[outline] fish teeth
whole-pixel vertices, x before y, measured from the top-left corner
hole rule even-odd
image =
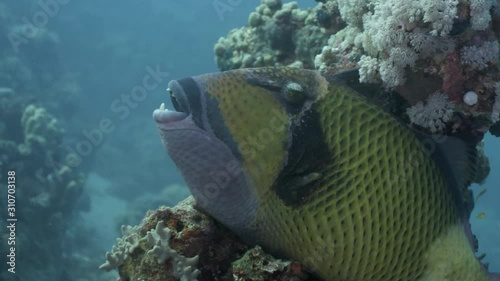
[[[159,108],[161,110],[169,110],[165,108],[165,104],[163,103],[162,102]]]

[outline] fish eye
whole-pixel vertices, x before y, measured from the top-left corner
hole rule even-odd
[[[304,102],[307,97],[305,93],[304,88],[299,83],[293,82],[289,82],[284,86],[283,90],[283,94],[286,100],[291,103],[295,104],[299,104],[303,102]]]

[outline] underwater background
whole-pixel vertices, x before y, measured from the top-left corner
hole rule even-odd
[[[19,170],[17,181],[17,219],[16,238],[18,242],[16,274],[8,273],[6,253],[8,234],[4,226],[1,232],[1,280],[116,280],[116,271],[106,272],[97,269],[105,260],[104,253],[110,249],[120,234],[120,225],[137,225],[148,211],[163,205],[173,206],[190,194],[176,168],[164,150],[151,114],[162,102],[169,102],[166,91],[167,82],[181,77],[219,71],[214,54],[214,45],[220,37],[227,35],[230,30],[247,24],[249,15],[259,5],[258,1],[225,1],[222,12],[213,1],[128,0],[98,1],[55,0],[51,1],[19,0],[0,2],[0,113],[0,158],[1,186],[5,185],[7,170]],[[487,191],[478,201],[471,217],[473,230],[479,241],[479,252],[487,254],[485,260],[490,263],[490,271],[500,271],[500,188],[500,140],[489,134],[485,138],[484,150],[490,161],[491,173],[483,184],[472,187],[476,194],[486,187]],[[142,85],[146,75],[152,75],[157,83],[133,100],[129,96]],[[2,224],[6,221],[6,189],[2,189],[0,209]],[[305,9],[318,5],[314,0],[299,0],[298,7]],[[44,23],[35,28],[33,22]],[[53,3],[50,7],[39,3]]]

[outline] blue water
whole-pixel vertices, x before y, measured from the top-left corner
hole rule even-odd
[[[58,37],[53,43],[44,45],[33,39],[19,45],[17,54],[11,51],[4,35],[0,42],[3,57],[19,57],[33,73],[19,83],[20,95],[28,93],[57,116],[65,130],[63,146],[66,151],[77,149],[78,144],[89,139],[89,135],[97,138],[88,154],[81,159],[78,168],[88,176],[83,192],[74,207],[79,209],[68,221],[79,226],[64,234],[62,250],[66,258],[73,261],[70,272],[62,270],[57,263],[46,263],[47,280],[112,280],[113,274],[89,273],[104,260],[104,253],[110,249],[119,233],[119,224],[138,224],[148,209],[154,209],[163,204],[172,205],[189,195],[179,174],[165,152],[151,116],[152,111],[165,101],[171,107],[165,90],[169,80],[218,70],[214,62],[213,45],[220,36],[225,36],[230,29],[239,27],[247,23],[248,14],[255,9],[258,1],[222,1],[232,3],[229,11],[217,14],[212,1],[186,0],[181,1],[139,0],[86,1],[60,0],[57,12],[48,18],[44,28]],[[479,239],[480,251],[486,253],[492,271],[500,271],[500,208],[498,204],[500,175],[500,139],[487,135],[485,150],[490,159],[492,172],[483,186],[474,186],[475,192],[487,187],[488,192],[480,199],[472,216],[473,230]],[[36,0],[0,1],[0,17],[8,18],[8,24],[21,23],[25,17],[30,21],[42,9]],[[143,85],[143,78],[152,72],[157,72],[156,84],[137,102],[127,98],[137,87]],[[74,95],[52,95],[50,90],[55,77],[68,77],[69,87],[73,87]],[[38,275],[31,263],[17,265],[23,279],[15,279],[9,274],[0,275],[1,280],[30,280]],[[20,228],[19,232],[26,231],[23,239],[38,240],[38,234]],[[304,0],[299,3],[303,7],[315,5],[313,0]],[[475,217],[482,211],[487,217],[480,219]],[[96,130],[107,131],[96,137]],[[41,213],[37,220],[46,220]],[[0,24],[0,32],[7,32]],[[43,255],[37,259],[43,264]],[[48,231],[55,230],[51,224]],[[10,11],[4,16],[2,11]]]
[[[496,272],[500,271],[500,222],[500,207],[498,203],[500,196],[500,190],[499,186],[500,178],[500,155],[499,151],[500,147],[500,140],[488,134],[485,139],[485,154],[490,158],[491,173],[482,186],[474,186],[474,190],[476,194],[486,187],[487,192],[479,198],[474,211],[471,217],[471,222],[473,230],[479,241],[479,251],[487,254],[486,259],[490,264],[490,270]],[[485,211],[486,217],[482,219],[477,218],[477,214]]]

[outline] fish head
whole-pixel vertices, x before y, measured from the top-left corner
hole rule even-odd
[[[171,81],[168,89],[175,111],[166,110],[162,108],[155,110],[153,114],[164,146],[185,180],[197,203],[208,213],[228,226],[237,229],[252,222],[258,205],[258,197],[263,195],[273,186],[284,169],[291,164],[292,157],[289,152],[292,146],[304,146],[303,137],[296,134],[295,127],[300,127],[312,105],[319,100],[322,93],[326,92],[327,82],[320,74],[314,71],[290,68],[270,68],[245,69],[185,78]]]

